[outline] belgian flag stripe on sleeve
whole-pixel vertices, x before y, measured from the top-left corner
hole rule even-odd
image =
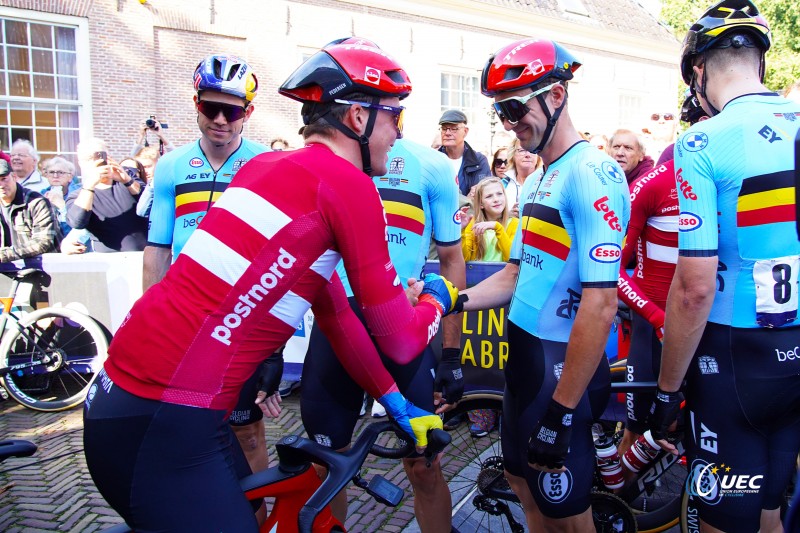
[[[560,215],[557,209],[535,203],[528,216],[523,216],[522,242],[564,261],[567,259],[571,245],[571,239],[563,226]]]
[[[392,189],[379,189],[384,207],[386,212],[388,225],[397,228],[406,230],[418,235],[422,235],[425,227],[425,215],[423,210],[421,197],[417,194],[407,191]]]
[[[743,181],[737,203],[737,226],[742,227],[784,222],[793,222],[795,215],[795,198],[793,181],[793,174],[790,170],[776,173],[748,178]]]

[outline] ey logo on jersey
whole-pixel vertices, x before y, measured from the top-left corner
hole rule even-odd
[[[682,142],[683,146],[687,151],[694,152],[704,149],[708,144],[708,136],[702,132],[693,132],[691,133],[687,133],[683,138]]]

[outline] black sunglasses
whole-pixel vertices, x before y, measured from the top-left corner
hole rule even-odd
[[[508,160],[506,159],[497,159],[493,162],[495,166],[506,165],[508,164]]]
[[[558,83],[552,83],[535,91],[524,97],[514,96],[498,101],[493,104],[496,113],[501,121],[507,120],[514,126],[530,111],[526,103],[535,97],[552,89]]]
[[[212,120],[216,119],[221,111],[227,122],[234,122],[243,118],[246,113],[246,108],[242,106],[238,106],[234,105],[211,101],[199,100],[197,103],[197,108],[203,115]]]

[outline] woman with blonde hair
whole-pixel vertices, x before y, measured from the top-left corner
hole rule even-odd
[[[506,177],[503,181],[509,200],[512,204],[518,201],[521,188],[525,181],[530,177],[537,178],[543,171],[543,164],[540,157],[521,147],[518,139],[515,137],[508,149],[508,166],[506,172]]]

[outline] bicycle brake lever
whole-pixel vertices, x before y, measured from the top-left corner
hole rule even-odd
[[[449,433],[440,429],[433,429],[428,431],[428,444],[423,454],[426,460],[426,466],[430,467],[433,461],[439,453],[441,453],[447,445],[449,445],[452,439]]]

